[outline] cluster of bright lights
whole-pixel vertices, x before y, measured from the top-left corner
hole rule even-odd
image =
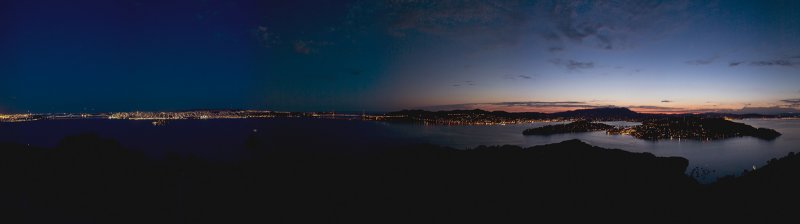
[[[15,122],[30,121],[38,119],[33,115],[31,114],[0,114],[0,122]]]
[[[245,110],[241,111],[196,111],[174,112],[124,112],[114,113],[108,116],[108,119],[146,120],[170,120],[193,119],[233,119],[256,118],[270,118],[278,116],[276,113],[268,111]]]

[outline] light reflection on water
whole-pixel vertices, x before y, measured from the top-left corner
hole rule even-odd
[[[772,141],[749,137],[734,138],[716,141],[676,140],[649,141],[634,138],[627,135],[608,135],[603,132],[577,133],[561,134],[546,136],[525,136],[520,133],[527,128],[539,127],[552,123],[538,123],[500,126],[434,126],[394,125],[399,129],[413,137],[429,142],[459,148],[471,148],[481,145],[507,145],[532,146],[559,142],[572,139],[579,139],[592,145],[608,148],[616,148],[634,152],[647,152],[659,156],[677,156],[689,159],[690,165],[687,172],[695,168],[708,171],[707,175],[701,176],[697,179],[703,182],[710,182],[721,176],[733,174],[740,174],[743,170],[765,165],[767,160],[785,156],[790,152],[800,152],[800,120],[754,119],[736,120],[755,127],[773,128],[784,135]],[[639,125],[633,122],[603,122],[612,125]]]

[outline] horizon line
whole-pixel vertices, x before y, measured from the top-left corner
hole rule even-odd
[[[586,110],[611,109],[626,109],[633,112],[643,114],[657,114],[672,115],[689,114],[693,115],[706,114],[735,114],[740,115],[747,114],[764,115],[787,114],[796,114],[800,112],[790,112],[769,114],[767,113],[736,113],[732,111],[709,110],[677,111],[658,111],[636,110],[642,108],[613,106],[602,106],[600,107],[595,107],[561,110],[556,111],[536,110],[515,111],[511,110],[494,110],[482,108],[466,108],[443,110],[434,110],[418,108],[408,108],[390,111],[380,111],[376,110],[372,111],[340,110],[339,113],[346,114],[364,113],[368,114],[387,113],[405,111],[418,111],[437,112],[460,111],[472,111],[477,110],[489,112],[522,113],[531,113],[552,114],[566,112]],[[214,109],[191,109],[169,110],[143,110],[121,111],[82,112],[45,112],[9,113],[0,113],[0,115],[18,115],[27,114],[31,115],[58,114],[93,114],[116,113],[146,112],[149,113],[185,112],[202,111],[262,111],[280,113],[336,113],[337,110],[296,111],[286,110],[258,109],[251,109],[231,108],[227,109],[218,108]],[[746,107],[738,110],[746,109]]]

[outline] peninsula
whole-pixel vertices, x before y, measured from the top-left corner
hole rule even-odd
[[[749,136],[767,140],[773,140],[782,134],[774,130],[765,128],[757,128],[741,123],[731,121],[721,118],[680,117],[672,117],[642,122],[642,125],[631,127],[630,134],[637,138],[650,140],[673,139],[717,140],[729,138]]]

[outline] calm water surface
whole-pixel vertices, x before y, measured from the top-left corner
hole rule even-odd
[[[677,156],[689,159],[690,165],[688,172],[695,168],[701,175],[697,176],[698,180],[705,182],[713,181],[718,177],[731,174],[738,174],[747,169],[757,168],[765,165],[767,160],[785,156],[790,152],[800,152],[800,120],[796,119],[789,120],[767,119],[748,119],[735,121],[757,127],[770,128],[784,134],[778,138],[771,141],[750,137],[745,137],[714,141],[676,140],[649,141],[639,139],[626,135],[608,135],[603,132],[577,133],[562,134],[546,136],[525,136],[520,133],[527,128],[540,127],[551,123],[539,123],[499,126],[425,126],[395,125],[404,132],[413,133],[414,136],[436,144],[446,145],[458,148],[468,148],[480,145],[501,145],[506,144],[524,146],[532,146],[558,142],[573,139],[579,139],[592,145],[608,148],[616,148],[634,152],[647,152],[659,156]],[[639,125],[632,122],[605,122],[611,125],[624,126]]]
[[[509,145],[530,146],[554,143],[572,139],[579,139],[593,145],[609,148],[616,148],[634,152],[646,152],[661,156],[680,156],[690,160],[689,174],[694,169],[702,172],[697,177],[701,182],[709,182],[720,176],[740,173],[744,170],[761,167],[770,159],[784,156],[790,152],[800,152],[800,120],[751,119],[738,121],[752,126],[774,129],[784,134],[777,139],[770,141],[749,137],[735,138],[717,141],[672,140],[660,141],[646,141],[627,136],[607,135],[603,132],[552,135],[548,136],[525,136],[521,134],[524,129],[552,124],[543,122],[530,124],[485,126],[433,126],[356,121],[312,119],[244,119],[240,120],[182,120],[169,122],[166,126],[154,126],[148,121],[108,120],[58,120],[15,123],[0,123],[0,140],[45,147],[54,147],[63,136],[92,133],[118,140],[124,146],[157,157],[169,153],[191,154],[203,157],[225,160],[239,158],[245,154],[244,143],[249,136],[256,135],[267,141],[290,140],[301,141],[305,144],[315,144],[323,148],[336,149],[398,143],[429,143],[463,149],[484,145]],[[611,125],[628,126],[639,124],[631,122],[606,122]]]

